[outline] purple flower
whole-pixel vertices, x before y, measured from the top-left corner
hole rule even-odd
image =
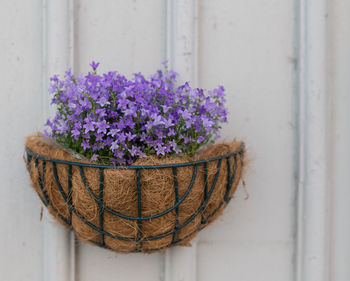
[[[130,141],[134,140],[136,137],[136,135],[129,132],[125,134],[127,139]]]
[[[125,133],[120,133],[119,135],[118,133],[117,139],[121,142],[125,142],[125,141],[127,137]]]
[[[176,133],[174,129],[175,128],[169,128],[168,134],[166,135],[171,136],[175,136],[176,134]]]
[[[109,126],[106,121],[107,120],[101,120],[103,121],[95,122],[95,124],[97,129],[97,133],[101,133],[106,134],[107,132],[107,128],[108,130]]]
[[[84,99],[80,100],[80,105],[84,108],[91,108],[91,104],[89,100],[85,97]]]
[[[153,114],[151,117],[153,120],[152,125],[155,126],[164,124],[163,119],[160,115]]]
[[[117,150],[119,148],[119,144],[118,141],[114,141],[110,147],[111,150],[114,151],[112,150]]]
[[[203,136],[199,136],[197,139],[197,143],[201,143],[205,140]]]
[[[91,66],[93,71],[85,75],[73,75],[69,69],[61,80],[56,74],[50,80],[49,92],[52,96],[52,103],[56,105],[57,112],[54,118],[47,121],[46,126],[50,129],[49,136],[73,149],[81,147],[84,151],[78,150],[89,159],[101,161],[109,158],[109,163],[121,165],[130,164],[138,159],[151,154],[161,155],[185,153],[194,153],[202,146],[219,137],[220,124],[227,121],[227,110],[224,105],[225,99],[225,89],[221,86],[208,92],[198,88],[191,88],[188,83],[177,85],[178,74],[172,70],[167,70],[167,62],[163,63],[166,70],[159,70],[148,78],[139,73],[135,74],[131,80],[115,71],[99,75],[96,71],[100,63],[92,61]]]
[[[72,135],[75,140],[79,138],[78,137],[80,136],[80,131],[77,129],[73,129],[71,132]]]
[[[112,129],[106,134],[108,135],[112,135],[110,136],[115,137],[120,131],[120,130],[116,128],[117,129]]]
[[[202,123],[203,121],[203,126],[207,129],[212,127],[215,123],[214,121],[208,118],[205,118],[204,116]]]
[[[100,98],[97,102],[98,104],[102,106],[109,105],[110,103],[107,98],[108,97],[104,96]]]
[[[158,155],[165,155],[165,147],[159,144],[155,147],[156,153]]]
[[[97,71],[96,70],[98,67],[100,63],[98,61],[97,63],[93,61],[92,62],[90,65],[92,67],[93,71]]]
[[[90,161],[97,161],[97,160],[99,156],[98,154],[93,154],[91,158],[90,157]]]
[[[139,154],[141,150],[140,149],[140,148],[133,145],[132,146],[130,150],[129,148],[129,151],[132,157],[133,156],[137,156],[137,154]]]
[[[86,130],[83,132],[88,133],[89,131],[93,131],[95,130],[94,126],[92,122],[87,122],[89,123],[85,123],[83,126],[83,128]]]
[[[91,147],[90,146],[90,145],[88,141],[87,140],[83,140],[81,144],[81,145],[85,151],[86,150]]]
[[[168,145],[175,151],[173,152],[180,153],[181,151],[178,147],[178,146],[174,140],[173,140],[169,142],[168,141]]]
[[[62,121],[61,120],[59,127],[58,127],[60,132],[62,133],[66,133],[69,129],[69,127],[66,122]]]

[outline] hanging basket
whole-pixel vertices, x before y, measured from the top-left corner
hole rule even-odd
[[[34,188],[45,205],[58,221],[74,231],[79,239],[102,247],[120,252],[148,252],[160,250],[175,245],[189,245],[189,241],[203,228],[216,219],[230,200],[237,187],[242,173],[244,156],[244,143],[238,142],[212,145],[194,158],[184,157],[162,158],[147,157],[130,166],[117,166],[101,165],[86,161],[80,161],[62,149],[52,147],[38,138],[28,137],[26,144],[26,164]]]

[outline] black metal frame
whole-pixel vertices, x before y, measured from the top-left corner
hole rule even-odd
[[[228,203],[231,198],[229,197],[232,186],[235,181],[238,161],[243,165],[244,142],[238,149],[230,153],[209,159],[182,163],[159,165],[135,166],[116,166],[66,161],[44,157],[33,152],[29,148],[25,147],[27,164],[30,173],[30,163],[34,158],[34,166],[37,170],[38,174],[38,184],[44,197],[39,196],[45,206],[49,206],[66,225],[72,229],[72,215],[73,213],[86,224],[100,234],[100,242],[90,241],[98,246],[109,249],[104,240],[105,236],[125,241],[133,241],[137,243],[137,248],[135,252],[141,252],[141,243],[144,241],[150,241],[163,238],[172,234],[172,239],[171,246],[182,241],[203,228],[223,205]],[[103,200],[103,193],[104,169],[128,169],[136,171],[137,183],[137,199],[138,217],[124,215],[111,209],[104,205]],[[156,215],[143,217],[142,215],[141,178],[141,171],[149,169],[172,169],[174,178],[174,184],[175,204],[170,208]],[[99,226],[96,226],[84,218],[74,207],[71,200],[72,178],[72,166],[78,167],[82,181],[89,194],[99,207]],[[225,195],[223,200],[215,210],[210,214],[202,217],[201,225],[194,231],[179,240],[177,237],[178,231],[190,223],[202,211],[204,215],[206,211],[206,206],[215,188],[220,172],[222,160],[227,161],[227,186]],[[180,225],[178,221],[179,211],[179,205],[186,199],[192,188],[197,175],[199,165],[203,165],[204,175],[204,195],[203,202],[193,215]],[[111,234],[103,229],[103,213],[104,211],[119,217],[130,220],[136,220],[138,227],[138,234],[136,238],[125,237]],[[142,221],[158,218],[175,210],[176,221],[174,230],[152,237],[141,238],[142,230]],[[45,174],[47,162],[51,163],[56,184],[63,199],[67,204],[69,211],[68,219],[61,215],[55,207],[50,201],[45,188]],[[178,193],[177,168],[194,166],[191,182],[184,194],[180,199]],[[99,169],[99,193],[97,198],[87,183],[84,172],[84,167]],[[64,164],[68,166],[68,176],[67,195],[63,189],[57,173],[57,164]],[[217,161],[217,168],[212,186],[208,189],[208,163]],[[231,157],[234,161],[233,171],[231,171]],[[41,160],[41,172],[39,172],[39,160]]]

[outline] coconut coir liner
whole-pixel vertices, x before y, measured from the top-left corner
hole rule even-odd
[[[141,244],[134,241],[126,241],[104,235],[102,239],[106,247],[119,252],[129,252],[138,251],[149,252],[167,248],[174,241],[178,241],[175,245],[189,245],[189,241],[195,237],[200,229],[216,219],[221,213],[226,204],[225,197],[228,181],[227,160],[223,159],[221,163],[221,167],[216,185],[204,209],[199,212],[197,216],[184,227],[177,231],[176,237],[172,234],[147,242],[147,238],[164,234],[173,231],[176,226],[180,226],[195,214],[204,201],[204,164],[197,165],[197,175],[194,181],[192,189],[178,208],[178,217],[176,221],[176,209],[160,217],[141,221]],[[45,175],[43,175],[43,160],[33,158],[27,165],[34,189],[45,202],[45,196],[42,192],[37,178],[45,179],[44,186],[49,203],[47,209],[64,225],[70,227],[67,223],[71,217],[71,226],[80,240],[96,244],[101,244],[101,234],[79,218],[76,214],[70,212],[68,205],[62,196],[57,186],[51,162],[47,162],[45,166]],[[127,216],[138,217],[137,183],[136,171],[128,169],[103,169],[103,203],[107,208]],[[176,196],[174,190],[174,179],[172,167],[163,169],[149,169],[141,170],[141,209],[142,217],[154,216],[171,208],[176,203]],[[72,166],[71,181],[71,198],[67,198],[78,213],[87,221],[98,228],[100,227],[100,206],[89,193],[82,180],[81,173],[78,166]],[[212,145],[194,157],[183,156],[158,158],[150,156],[137,161],[132,165],[156,165],[180,163],[191,161],[207,159],[233,152],[241,146],[241,142],[234,141],[230,143],[223,143]],[[137,220],[130,220],[116,216],[102,209],[103,230],[113,235],[130,238],[138,238],[139,228]],[[32,152],[45,157],[68,161],[81,162],[88,162],[76,158],[64,150],[50,145],[43,141],[39,136],[27,137],[26,145]],[[182,198],[190,185],[195,166],[177,167],[178,193],[178,199]],[[87,183],[95,197],[99,199],[99,169],[84,166],[83,170]],[[243,169],[244,151],[237,154],[236,173],[228,198],[232,197],[238,185]],[[56,164],[58,178],[65,194],[68,195],[68,164]],[[207,162],[207,185],[209,191],[216,175],[218,161]],[[231,174],[234,169],[235,162],[233,156],[230,156]]]

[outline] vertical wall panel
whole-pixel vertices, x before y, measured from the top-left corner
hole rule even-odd
[[[124,74],[131,74],[135,72],[142,72],[146,74],[153,73],[165,58],[165,2],[160,0],[135,0],[131,1],[113,0],[100,1],[86,0],[76,1],[76,8],[75,65],[78,72],[89,70],[89,64],[93,59],[101,62],[100,69],[102,71],[117,70]]]
[[[299,35],[298,70],[299,124],[298,135],[299,141],[297,149],[299,153],[298,186],[297,249],[296,253],[297,263],[297,280],[322,281],[328,280],[328,241],[329,237],[328,208],[329,197],[328,191],[329,169],[328,140],[328,117],[327,69],[326,49],[327,9],[326,0],[319,1],[315,0],[308,1],[300,0],[299,5]]]
[[[53,75],[58,74],[62,77],[66,69],[73,68],[73,38],[74,34],[73,29],[73,2],[69,0],[43,0],[42,39],[43,50],[42,54],[43,62],[43,73],[42,80],[43,88],[42,92],[43,98],[43,103],[42,107],[43,111],[43,117],[42,124],[44,124],[47,118],[55,116],[56,107],[51,104],[52,95],[48,92],[49,80]],[[74,262],[75,251],[74,244],[74,235],[68,232],[65,227],[57,223],[47,209],[44,209],[43,216],[43,280],[48,281],[75,281]]]
[[[175,69],[181,75],[178,79],[178,83],[183,83],[187,81],[193,84],[197,83],[198,73],[198,69],[197,65],[198,61],[198,1],[194,0],[167,0],[167,23],[166,48],[167,58],[171,69]],[[185,280],[192,281],[197,280],[197,238],[190,242],[192,247],[175,247],[167,251],[165,255],[165,262],[164,267],[165,277],[164,281],[170,281]]]
[[[228,93],[229,123],[223,130],[223,139],[229,140],[235,137],[246,141],[250,160],[246,178],[247,185],[250,196],[249,200],[244,200],[245,195],[241,187],[220,220],[201,234],[199,248],[199,280],[210,280],[217,275],[222,276],[222,280],[267,280],[271,281],[292,280],[293,276],[294,220],[294,206],[295,194],[293,136],[295,130],[293,104],[293,81],[294,58],[293,43],[294,6],[293,1],[260,0],[250,1],[200,1],[199,83],[203,88],[214,88],[218,83],[224,85]]]
[[[126,254],[121,254],[84,244],[78,242],[77,249],[78,254],[77,261],[77,281],[98,281],[102,280],[111,281],[119,280],[124,281],[137,281],[141,280],[150,281],[161,281],[163,273],[162,274],[163,255],[155,253],[151,254],[134,253]]]
[[[1,2],[0,13],[0,59],[1,63],[0,76],[1,89],[0,94],[0,154],[1,158],[0,165],[0,220],[1,224],[0,231],[0,279],[8,281],[26,281],[41,280],[42,274],[42,241],[40,215],[40,200],[30,186],[23,159],[25,136],[40,129],[42,120],[41,57],[41,0],[25,1],[10,0]]]
[[[101,62],[101,71],[117,70],[121,73],[129,75],[135,72],[142,72],[148,76],[161,66],[161,62],[165,59],[165,2],[160,0],[134,1],[117,1],[113,0],[105,1],[76,1],[75,40],[75,72],[86,72],[89,68],[89,63],[93,60]],[[118,279],[123,280],[158,280],[162,274],[162,254],[131,254],[127,255],[113,253],[105,250],[79,243],[77,247],[77,272],[78,280],[85,281],[93,281],[101,279],[108,281]]]
[[[332,0],[329,3],[329,13],[328,18],[329,22],[327,46],[329,51],[329,65],[328,88],[331,99],[332,109],[331,113],[332,117],[331,144],[329,151],[331,155],[331,161],[330,168],[332,175],[330,180],[331,216],[331,252],[330,261],[331,273],[330,280],[339,281],[346,281],[350,280],[350,224],[349,216],[350,212],[350,172],[349,174],[350,166],[350,103],[350,38],[349,34],[350,18],[350,1]]]

